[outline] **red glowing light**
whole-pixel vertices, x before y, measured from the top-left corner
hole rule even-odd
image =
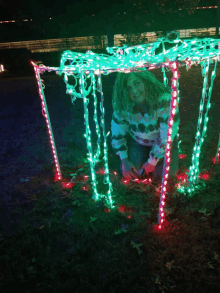
[[[153,233],[154,232],[162,231],[162,229],[161,225],[157,224],[156,223],[153,227],[152,231],[153,229]]]
[[[104,168],[101,168],[103,169],[98,169],[100,170],[96,171],[97,174],[101,174],[104,175],[105,173]]]
[[[219,163],[220,162],[219,158],[220,160],[220,156],[217,156],[216,164],[217,163]],[[212,159],[213,163],[214,165],[215,163],[215,161],[216,157],[215,157]]]
[[[121,206],[117,206],[119,207],[117,208],[119,212],[124,213],[124,212],[133,213],[133,210],[129,207],[125,205],[119,205]]]
[[[62,183],[62,187],[66,189],[71,188],[75,185],[74,183],[70,182],[69,183],[65,181],[63,182]]]
[[[114,171],[114,174],[117,175],[117,173],[118,172]]]
[[[83,182],[86,182],[88,179],[88,175],[84,175],[83,178]]]
[[[177,180],[179,180],[183,182],[186,182],[187,181],[187,177],[188,175],[184,172],[180,173],[177,177]]]
[[[185,154],[179,154],[179,158],[182,159],[187,157],[187,155]]]
[[[125,206],[120,205],[119,207],[118,205],[118,211],[122,213],[126,212],[125,211]]]
[[[61,176],[60,174],[59,176],[57,171],[54,176],[54,181],[56,182],[60,180],[61,180]]]
[[[159,224],[155,224],[152,229],[154,232],[166,232],[164,231],[168,229],[165,228],[169,225],[169,222],[166,220],[164,220],[163,223]]]
[[[200,174],[198,177],[204,179],[205,180],[209,180],[210,178],[210,174],[209,176],[208,171],[205,172]]]
[[[150,178],[146,178],[142,180],[141,180],[137,178],[133,180],[134,182],[138,183],[142,183],[149,184],[147,183],[152,182],[152,179]],[[128,179],[122,179],[122,182],[125,184],[127,184],[131,181]]]

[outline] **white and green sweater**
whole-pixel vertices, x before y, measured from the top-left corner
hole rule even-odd
[[[137,107],[135,103],[133,103],[132,113],[124,112],[119,115],[114,110],[111,123],[111,129],[112,135],[111,144],[117,155],[119,155],[121,160],[128,157],[127,153],[128,152],[126,135],[128,134],[137,142],[142,145],[149,146],[153,146],[149,156],[148,163],[156,166],[157,162],[164,158],[166,146],[167,133],[169,116],[170,112],[170,108],[171,94],[166,93],[161,96],[161,108],[158,108],[152,116],[149,115],[147,110],[144,115],[141,114]],[[178,106],[176,109],[176,113],[174,117],[173,129],[171,138],[173,139],[177,135],[180,119]]]

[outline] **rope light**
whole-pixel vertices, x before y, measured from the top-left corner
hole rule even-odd
[[[179,77],[178,68],[185,65],[188,71],[194,65],[201,65],[204,79],[202,94],[202,98],[199,109],[199,116],[196,136],[195,138],[196,142],[193,150],[192,163],[187,179],[188,185],[185,192],[192,193],[195,185],[198,181],[199,175],[199,157],[203,141],[207,131],[208,116],[208,112],[211,106],[210,100],[218,62],[220,53],[219,47],[220,39],[213,39],[209,38],[199,39],[179,39],[179,32],[171,31],[166,37],[160,38],[154,43],[147,44],[129,47],[125,46],[121,47],[110,47],[106,50],[111,56],[103,54],[96,54],[91,51],[84,53],[65,51],[61,58],[60,67],[50,67],[43,65],[37,65],[32,62],[37,80],[44,114],[47,123],[51,144],[53,154],[56,159],[58,173],[61,181],[61,175],[49,118],[49,114],[47,110],[40,75],[47,71],[54,71],[59,75],[63,75],[66,86],[66,91],[71,97],[72,103],[78,98],[83,100],[84,110],[85,137],[88,151],[87,160],[90,164],[91,180],[93,191],[93,199],[96,200],[105,197],[110,208],[115,207],[112,197],[112,184],[109,177],[107,137],[105,133],[104,114],[105,110],[103,104],[104,97],[102,89],[101,75],[107,75],[113,72],[121,72],[128,73],[134,71],[138,71],[143,67],[148,70],[152,70],[158,68],[162,68],[163,76],[165,86],[168,82],[165,73],[165,69],[171,70],[173,74],[172,81],[172,89],[170,105],[170,113],[168,125],[165,156],[159,208],[158,221],[158,228],[162,229],[165,219],[165,209],[167,186],[170,167],[170,152],[172,140],[172,133],[173,121],[179,102]],[[108,189],[107,196],[103,194],[99,194],[94,166],[99,160],[101,153],[103,154],[105,175],[104,183],[108,185]],[[92,95],[94,99],[94,120],[96,127],[96,133],[98,138],[96,152],[92,149],[91,134],[89,123],[89,112],[87,106],[90,100],[89,95]],[[98,121],[97,112],[97,99],[96,92],[100,93],[100,105],[101,115],[100,124],[102,129],[103,143],[103,153],[101,150],[101,133]],[[208,93],[208,100],[205,107],[206,90],[208,89],[208,81],[207,81],[209,66],[213,63],[215,64]],[[215,162],[218,162],[220,150],[220,137],[219,139]],[[75,78],[75,85],[70,85],[68,79],[70,75]],[[166,43],[173,43],[172,47],[168,49],[164,48]],[[79,92],[76,91],[76,85],[79,85]],[[90,80],[90,85],[87,87],[87,80]],[[162,47],[162,52],[158,49]],[[206,110],[204,119],[204,109]]]

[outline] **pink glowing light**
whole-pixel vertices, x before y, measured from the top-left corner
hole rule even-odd
[[[96,173],[104,175],[105,173],[104,168],[100,169],[97,171],[96,172]]]
[[[71,182],[67,183],[69,182],[63,181],[62,183],[62,187],[65,189],[71,189],[75,184]]]
[[[218,152],[217,159],[216,163],[220,163],[220,154]],[[216,156],[213,158],[212,157],[213,164],[215,164]]]
[[[187,180],[187,176],[189,175],[184,172],[181,173],[177,176],[177,180],[179,180],[183,182],[186,182]],[[185,170],[188,171],[189,173],[189,170]]]
[[[210,173],[209,175],[208,171],[205,172],[200,174],[198,177],[204,179],[205,180],[209,180],[210,178]]]
[[[37,81],[39,94],[41,99],[42,111],[42,113],[45,118],[48,132],[51,146],[55,164],[57,173],[56,174],[54,179],[57,180],[62,180],[61,172],[60,169],[58,161],[58,157],[56,152],[55,143],[53,137],[52,129],[50,121],[49,114],[47,110],[46,101],[44,95],[44,91],[43,93],[44,86],[41,81],[40,74],[40,67],[36,65],[32,60],[31,63],[34,67],[35,75]]]

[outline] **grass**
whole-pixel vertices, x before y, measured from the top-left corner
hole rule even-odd
[[[211,172],[213,178],[208,181],[201,180],[200,185],[203,189],[190,198],[175,191],[167,195],[166,218],[168,224],[166,231],[159,233],[154,230],[154,226],[157,222],[159,199],[160,195],[153,186],[131,183],[129,188],[112,174],[113,189],[117,195],[117,208],[109,211],[104,202],[96,202],[91,199],[91,187],[88,182],[75,184],[71,189],[63,189],[61,185],[45,175],[50,170],[45,170],[45,174],[40,174],[24,184],[20,188],[20,198],[26,192],[26,201],[14,204],[11,214],[12,225],[9,233],[1,227],[0,255],[1,279],[1,292],[8,292],[15,288],[23,292],[69,292],[73,290],[77,292],[130,292],[209,292],[213,292],[219,290],[219,275],[220,207],[218,179],[220,174],[220,166],[216,165]],[[88,173],[88,167],[86,163],[73,169],[66,165],[63,169],[66,177],[73,171],[83,169],[76,179],[82,181],[83,175]],[[101,194],[104,190],[103,175],[97,173]],[[81,190],[84,185],[89,190]]]
[[[123,184],[120,177],[115,176],[113,172],[119,162],[109,150],[109,164],[110,176],[113,186],[113,195],[117,208],[109,211],[104,199],[99,202],[93,201],[90,181],[83,179],[83,175],[90,175],[89,166],[85,161],[85,156],[77,155],[73,164],[72,145],[61,150],[60,156],[61,166],[63,177],[70,180],[72,172],[77,174],[74,179],[75,185],[69,189],[62,188],[61,184],[53,180],[55,170],[48,167],[30,180],[18,186],[10,204],[0,206],[2,222],[0,226],[0,292],[8,292],[15,290],[25,293],[34,292],[103,292],[107,293],[122,292],[172,292],[176,293],[197,292],[218,292],[220,288],[219,282],[220,268],[220,189],[219,184],[220,164],[213,166],[210,162],[217,149],[212,140],[218,132],[210,122],[207,142],[203,146],[201,156],[201,169],[211,167],[209,180],[200,179],[198,188],[192,197],[180,193],[174,188],[168,190],[166,202],[166,230],[160,232],[154,229],[157,222],[160,195],[156,186],[135,183]],[[180,173],[189,167],[196,128],[195,120],[189,114],[186,121],[182,109],[187,108],[187,102],[183,101],[180,111],[184,122],[180,132],[182,141],[181,147],[187,158],[180,161]],[[107,187],[103,182],[103,175],[97,173],[98,192],[106,195]],[[210,116],[215,123],[218,113],[211,112]],[[103,167],[101,162],[97,167],[97,171]],[[183,78],[183,83],[190,82]],[[192,84],[196,84],[195,77]]]

